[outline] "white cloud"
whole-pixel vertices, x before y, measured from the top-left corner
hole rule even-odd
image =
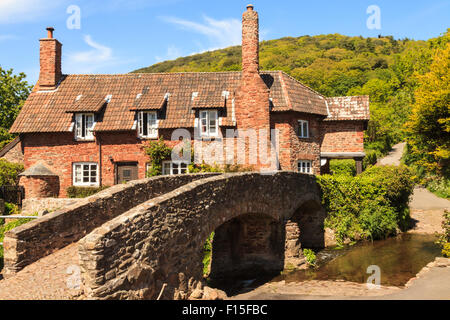
[[[195,22],[174,17],[162,17],[163,20],[169,23],[175,24],[185,30],[205,35],[208,39],[209,43],[208,44],[209,50],[217,48],[222,48],[235,45],[239,45],[241,42],[241,22],[236,19],[229,19],[217,20],[204,15],[203,19],[203,23]]]
[[[160,62],[168,60],[173,60],[181,56],[182,55],[180,50],[176,47],[172,45],[168,47],[166,55],[161,57],[162,56],[155,56],[155,58],[156,62]]]
[[[98,43],[94,41],[90,35],[85,35],[84,38],[85,43],[92,49],[89,50],[72,53],[67,54],[68,62],[69,63],[65,64],[68,68],[69,73],[92,73],[97,70],[119,64],[121,61],[113,55],[113,50],[109,47]]]
[[[68,0],[54,0],[50,1],[46,0],[0,0],[0,24],[17,23],[21,22],[32,21],[47,15],[55,9],[63,4],[68,2]]]

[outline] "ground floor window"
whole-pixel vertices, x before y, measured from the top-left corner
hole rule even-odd
[[[162,174],[165,175],[172,175],[183,174],[188,173],[188,164],[187,162],[175,161],[164,161],[162,167]]]
[[[84,162],[80,163],[73,163],[73,186],[98,186],[99,182],[98,181],[98,163],[91,163]]]
[[[298,172],[302,173],[311,174],[312,174],[312,161],[306,160],[302,160],[298,161]]]

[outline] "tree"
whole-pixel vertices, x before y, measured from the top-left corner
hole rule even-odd
[[[419,85],[415,92],[415,102],[409,122],[407,124],[408,136],[408,146],[413,158],[417,160],[417,164],[426,168],[428,172],[435,173],[448,177],[450,172],[449,166],[450,162],[450,42],[447,42],[444,48],[436,50],[429,72],[419,77]],[[450,37],[450,33],[447,33],[446,37]]]
[[[23,72],[16,75],[13,74],[13,69],[5,70],[0,67],[0,142],[11,140],[13,137],[8,132],[28,96],[30,92],[31,88],[25,80],[26,76]]]

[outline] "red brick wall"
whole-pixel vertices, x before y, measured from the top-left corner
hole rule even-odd
[[[320,148],[323,138],[323,133],[321,129],[323,122],[320,117],[308,114],[290,113],[282,113],[272,114],[271,119],[272,127],[280,130],[280,153],[279,158],[282,171],[283,170],[288,170],[297,171],[297,164],[298,160],[312,160],[313,174],[320,174]],[[298,120],[307,120],[309,123],[309,138],[299,138],[297,134],[298,130]]]
[[[58,40],[54,39],[40,39],[40,65],[39,86],[44,89],[50,89],[56,86],[61,78],[62,74],[61,67],[61,62],[62,44]]]
[[[72,164],[75,162],[94,162],[99,163],[99,146],[98,139],[94,142],[78,142],[74,140],[73,133],[42,133],[38,134],[25,134],[23,142],[24,146],[25,164],[26,169],[37,163],[41,162],[45,165],[52,171],[60,177],[60,184],[59,197],[65,197],[67,188],[72,185]],[[140,179],[145,177],[146,164],[150,161],[143,148],[146,141],[137,138],[136,133],[130,132],[123,133],[105,133],[99,134],[102,156],[101,179],[102,185],[113,185],[115,178],[115,164],[118,162],[138,162],[138,176]]]
[[[321,152],[364,152],[364,146],[363,142],[364,134],[364,121],[323,121],[323,129],[325,133],[324,139],[322,145]]]
[[[19,185],[24,186],[25,190],[25,198],[43,198],[58,197],[60,186],[58,177],[54,176],[38,176],[28,177],[22,176],[19,181]]]

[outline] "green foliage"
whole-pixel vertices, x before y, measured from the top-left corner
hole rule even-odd
[[[356,164],[354,160],[350,159],[347,159],[343,160],[331,160],[330,163],[330,170],[332,174],[336,175],[340,175],[355,176],[356,174]]]
[[[147,177],[157,176],[162,174],[162,162],[171,158],[172,149],[167,146],[164,142],[162,135],[159,140],[155,141],[150,141],[145,149],[146,154],[150,157],[150,167],[147,173]]]
[[[21,219],[17,219],[6,224],[2,225],[0,225],[0,242],[3,242],[4,240],[5,233],[15,228],[28,222],[34,220],[32,219],[27,219],[23,218]],[[3,246],[0,246],[0,271],[3,267]],[[38,214],[37,213],[31,215],[31,216],[35,216]]]
[[[432,174],[436,174],[448,178],[450,177],[450,31],[443,37],[443,41],[439,46],[434,53],[433,60],[428,72],[418,77],[418,85],[415,91],[415,103],[409,120],[406,125],[408,136],[408,149],[409,155],[407,161],[421,167],[424,167],[427,173]]]
[[[204,256],[203,259],[203,274],[204,276],[208,276],[210,272],[210,268],[212,252],[212,248],[214,236],[214,232],[210,234],[210,235],[205,242],[203,249]]]
[[[31,88],[25,80],[26,75],[23,73],[19,73],[18,75],[14,75],[12,69],[8,70],[5,70],[0,67],[0,148],[13,139],[13,136],[7,132],[13,123],[30,92]]]
[[[5,202],[5,215],[12,215],[20,213],[20,209],[19,208],[16,204],[12,203]]]
[[[317,259],[315,254],[313,250],[309,249],[303,249],[303,254],[305,258],[308,265],[311,266],[316,266]]]
[[[108,186],[94,187],[81,187],[71,186],[66,189],[67,195],[70,198],[85,198],[95,194],[108,188],[110,187]]]
[[[363,168],[366,169],[376,164],[379,157],[381,157],[381,154],[375,150],[367,149],[365,151],[366,155],[364,159],[363,160]]]
[[[334,230],[338,244],[342,245],[345,240],[372,239],[381,239],[395,233],[397,228],[405,230],[408,223],[409,214],[408,203],[414,187],[411,171],[407,167],[383,166],[378,166],[370,168],[358,176],[354,177],[347,175],[325,175],[317,177],[318,182],[322,191],[322,202],[328,214],[324,225]]]
[[[4,159],[0,159],[0,186],[11,185],[17,185],[18,183],[18,176],[24,169],[23,165],[10,162]]]
[[[450,258],[450,212],[446,210],[445,209],[444,215],[444,219],[442,223],[442,227],[444,231],[444,232],[439,238],[438,242],[442,247],[442,253],[444,257],[446,257]]]

